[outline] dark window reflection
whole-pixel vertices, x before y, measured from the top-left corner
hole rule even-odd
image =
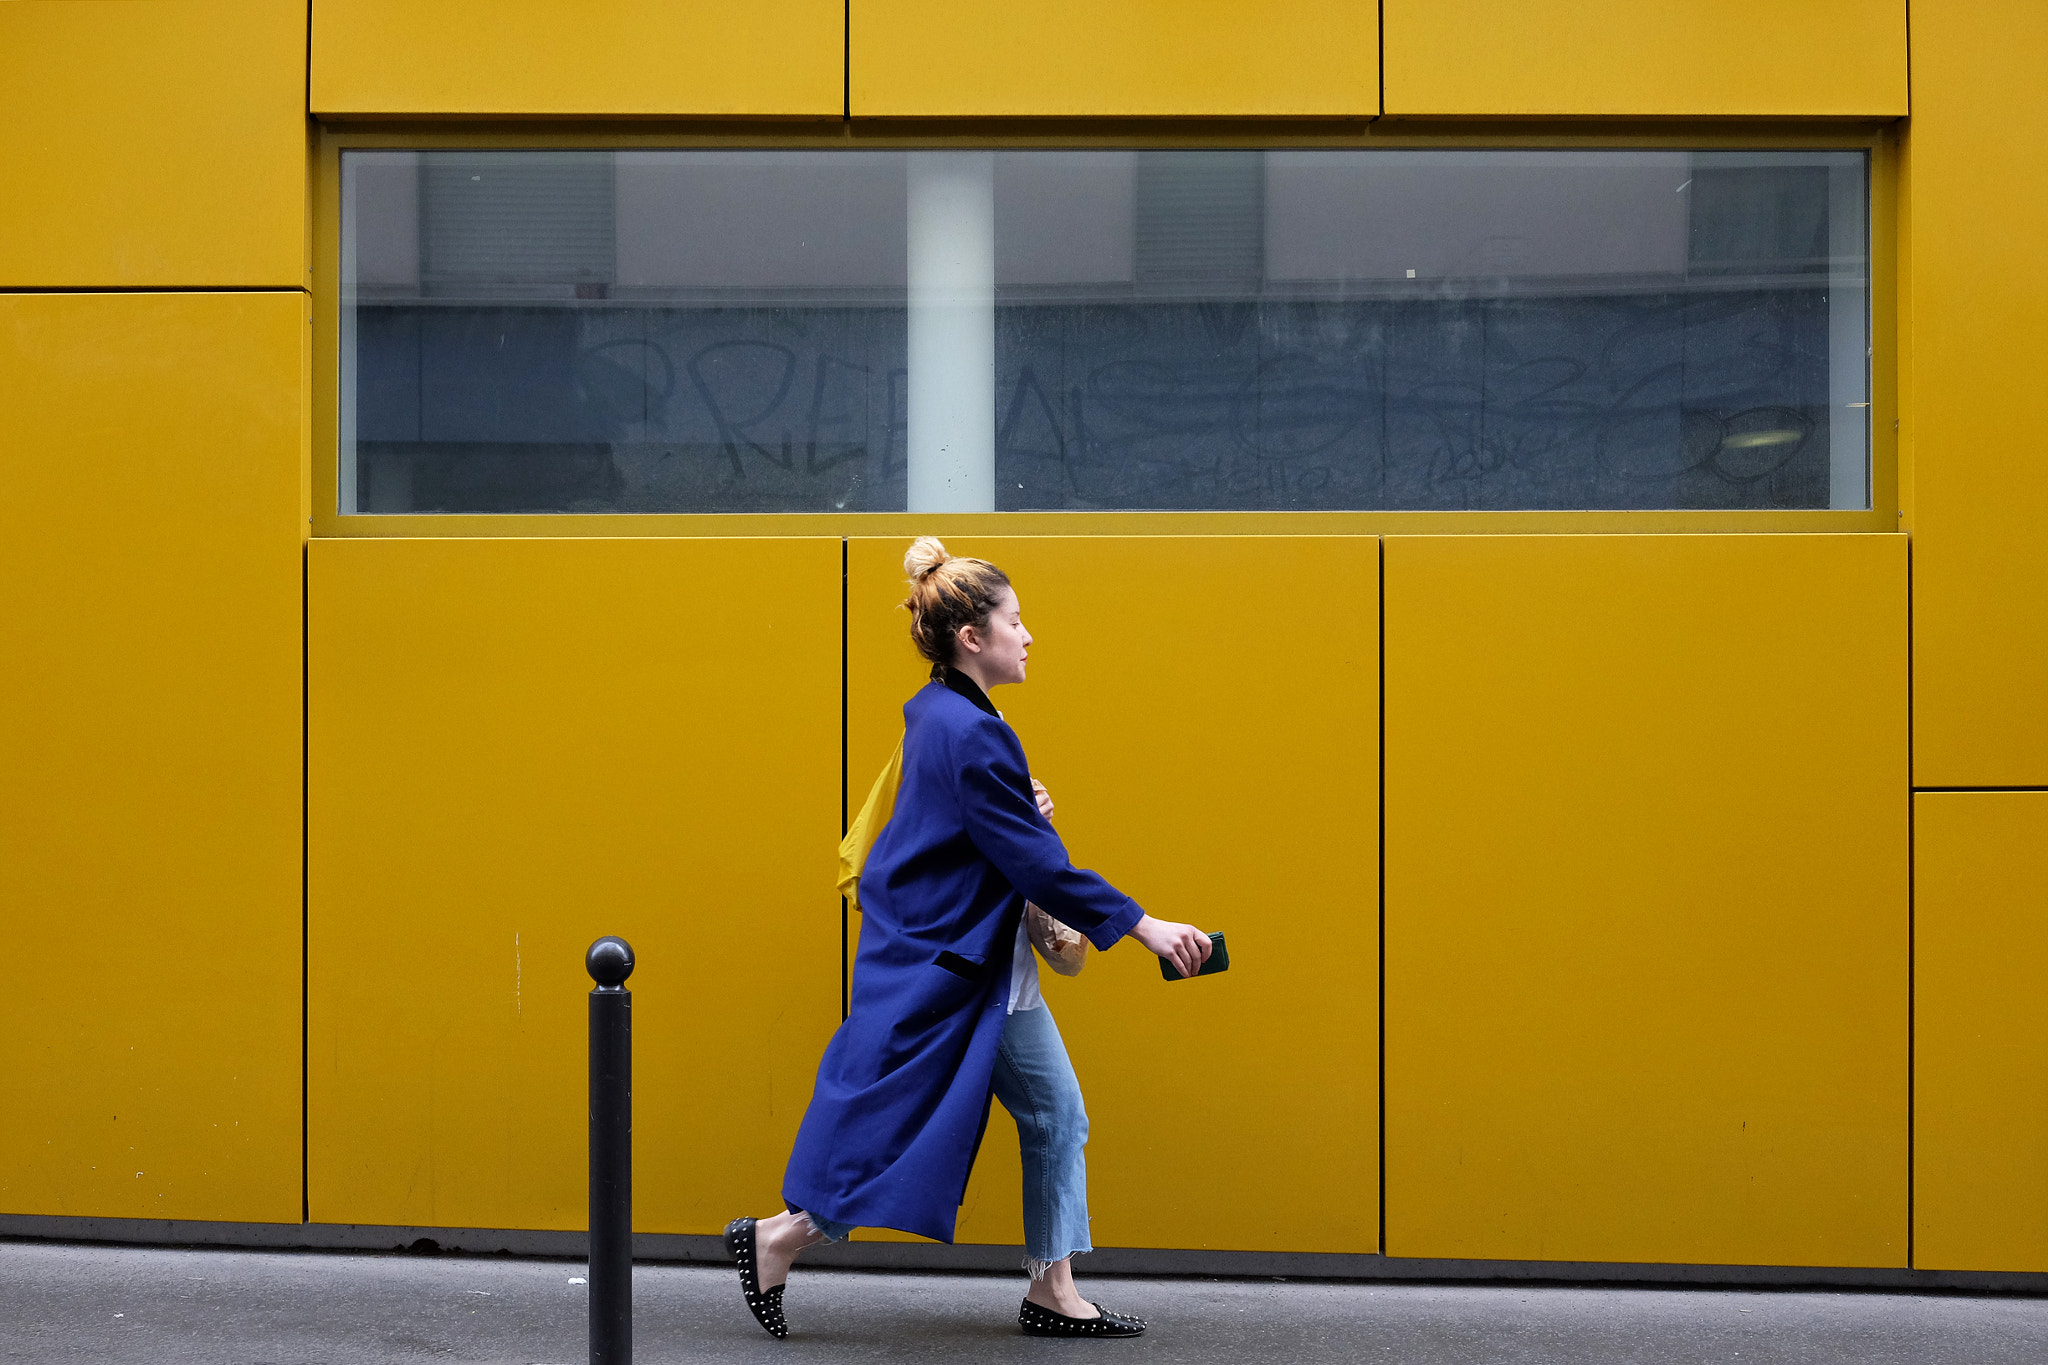
[[[998,503],[1005,508],[1552,508],[1827,507],[1829,499],[1828,315],[1820,290],[1575,297],[1008,307],[998,310]]]
[[[1134,154],[1135,258],[1126,264],[1103,252],[1089,285],[1058,287],[1015,267],[999,288],[997,502],[1004,509],[1270,509],[1805,508],[1863,504],[1862,167],[1859,156],[1751,159],[1729,154],[1141,153]],[[1851,365],[1830,354],[1847,308],[1857,324]],[[1830,300],[1830,243],[1855,286]],[[1076,154],[1030,154],[1050,182]],[[1845,488],[1836,436],[1849,437],[1852,488]],[[1853,207],[1853,222],[1830,223],[1831,197]]]
[[[1853,153],[1191,151],[998,153],[995,186],[996,506],[1001,509],[1823,508],[1867,505],[1867,282],[1864,159]],[[886,511],[904,508],[906,439],[904,159],[890,153],[348,153],[345,158],[342,510],[368,512]]]
[[[904,245],[902,159],[892,154],[485,152],[346,154],[343,509],[367,512],[596,512],[889,510],[903,507]]]
[[[879,309],[447,308],[377,306],[360,309],[359,504],[361,511],[582,512],[900,510],[903,502],[903,315]]]

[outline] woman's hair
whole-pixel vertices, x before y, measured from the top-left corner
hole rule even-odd
[[[903,605],[911,614],[910,635],[920,654],[934,665],[934,676],[954,659],[958,630],[967,625],[984,628],[1010,581],[1001,570],[981,559],[950,556],[939,539],[925,535],[912,542],[903,562],[910,586],[910,595]]]

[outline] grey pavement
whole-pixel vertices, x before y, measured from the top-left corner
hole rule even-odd
[[[777,1343],[751,1322],[729,1270],[700,1266],[643,1265],[636,1270],[636,1359],[649,1365],[672,1361],[1063,1361],[1104,1354],[1125,1362],[1401,1362],[1405,1365],[1466,1365],[1477,1362],[1678,1365],[1713,1362],[1885,1365],[2037,1365],[2048,1360],[2048,1297],[1824,1291],[1082,1277],[1082,1289],[1110,1306],[1151,1318],[1152,1332],[1129,1342],[1024,1339],[1013,1324],[1023,1278],[799,1269],[788,1294],[791,1339]],[[504,1362],[513,1365],[568,1365],[585,1360],[583,1267],[572,1260],[140,1248],[0,1241],[0,1361],[354,1365],[358,1362]]]

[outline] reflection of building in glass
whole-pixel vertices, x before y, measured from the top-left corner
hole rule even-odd
[[[994,509],[1333,509],[1817,508],[1867,505],[1867,188],[1862,153],[1585,151],[998,152],[994,158],[994,412],[965,441],[993,454]],[[906,155],[886,152],[377,152],[346,156],[351,278],[343,499],[359,511],[878,511],[904,508],[911,379],[906,348]]]

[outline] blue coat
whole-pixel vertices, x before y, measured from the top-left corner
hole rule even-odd
[[[897,1229],[948,1242],[989,1109],[992,1072],[1005,1019],[1017,928],[1027,898],[1107,950],[1142,918],[1141,908],[1098,875],[1073,867],[1057,834],[1037,810],[1025,755],[1016,736],[972,681],[949,670],[906,703],[902,779],[893,813],[870,851],[859,882],[863,917],[847,1018],[827,1046],[784,1179],[785,1201],[835,1222]]]

